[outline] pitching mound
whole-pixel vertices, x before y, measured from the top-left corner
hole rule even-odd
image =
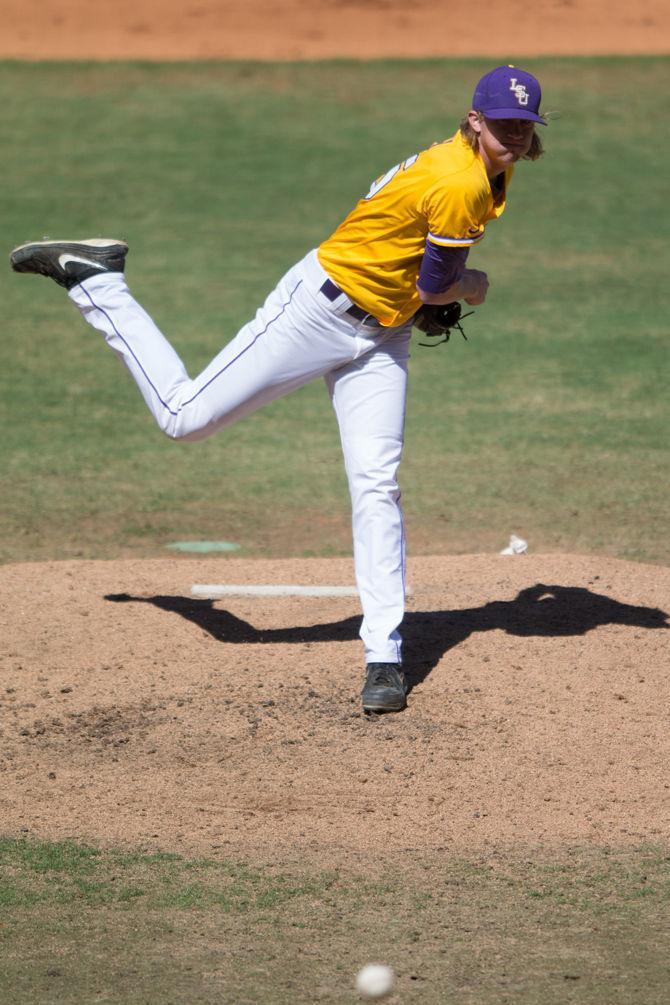
[[[0,568],[3,630],[1,806],[5,832],[203,853],[252,855],[272,847],[291,853],[348,856],[376,848],[481,850],[493,845],[641,844],[667,835],[670,824],[667,765],[670,760],[668,646],[670,570],[598,557],[518,556],[417,557],[410,565],[411,598],[405,628],[407,663],[412,689],[402,715],[365,717],[358,708],[362,676],[358,602],[351,598],[238,597],[217,601],[191,599],[192,583],[249,583],[351,584],[349,560],[179,560],[21,564]]]

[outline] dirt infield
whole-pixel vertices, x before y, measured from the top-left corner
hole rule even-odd
[[[366,717],[358,710],[362,667],[356,599],[236,598],[215,602],[190,598],[193,582],[351,584],[351,564],[348,560],[63,562],[4,566],[0,571],[2,606],[2,746],[0,807],[5,831],[201,853],[252,855],[270,847],[286,853],[355,855],[375,848],[480,850],[492,846],[638,845],[667,837],[670,820],[668,789],[670,679],[667,672],[670,570],[609,559],[548,556],[416,558],[409,568],[413,591],[405,630],[411,690],[408,709],[400,715]]]
[[[637,6],[621,0],[546,0],[521,6],[511,0],[437,0],[279,0],[271,4],[263,0],[118,0],[114,5],[92,5],[81,0],[46,0],[38,6],[17,0],[3,2],[3,30],[0,42],[0,57],[27,59],[187,59],[220,58],[269,59],[318,59],[330,57],[433,56],[491,56],[512,60],[533,55],[670,53],[670,7],[662,0],[652,0]]]

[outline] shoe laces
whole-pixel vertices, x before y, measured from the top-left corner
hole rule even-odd
[[[399,671],[393,664],[381,664],[372,671],[371,678],[371,683],[375,685],[380,685],[393,687],[397,687]]]

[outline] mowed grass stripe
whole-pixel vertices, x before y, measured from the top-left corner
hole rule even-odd
[[[402,482],[410,549],[459,552],[498,549],[515,529],[537,550],[584,551],[668,563],[668,494],[658,490],[667,464],[668,219],[661,165],[670,139],[657,125],[670,95],[670,60],[664,58],[535,60],[527,64],[543,81],[546,108],[556,113],[545,131],[546,159],[519,167],[504,220],[491,226],[470,261],[491,273],[490,301],[466,322],[469,338],[432,351],[414,345]],[[4,182],[0,197],[7,247],[41,236],[121,236],[130,241],[128,275],[134,291],[171,338],[195,374],[253,312],[284,270],[329,233],[378,174],[402,158],[453,132],[486,61],[434,61],[292,64],[0,64],[0,80],[13,99],[5,104]],[[155,427],[133,384],[53,283],[6,270],[0,274],[3,314],[1,362],[3,438],[2,560],[157,554],[169,541],[198,538],[235,540],[251,555],[336,554],[350,551],[348,501],[335,421],[320,381],[199,445],[169,443]]]

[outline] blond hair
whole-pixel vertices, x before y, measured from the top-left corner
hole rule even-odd
[[[474,151],[478,151],[479,147],[479,134],[475,131],[470,122],[468,115],[460,122],[460,132],[464,139]],[[534,129],[529,150],[522,159],[534,161],[543,155],[544,149],[540,138],[536,129]],[[482,119],[483,113],[477,112],[478,116]]]

